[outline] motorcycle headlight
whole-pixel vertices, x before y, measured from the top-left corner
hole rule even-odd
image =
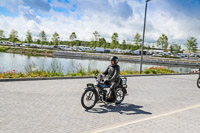
[[[96,87],[98,84],[97,80],[94,84]]]

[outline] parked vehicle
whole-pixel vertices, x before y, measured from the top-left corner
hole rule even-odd
[[[15,46],[21,46],[23,44],[21,43],[15,43]]]
[[[57,45],[58,50],[59,49],[62,49],[66,47],[67,46],[69,45]]]
[[[0,41],[0,45],[7,45],[12,42],[6,41]]]
[[[108,101],[108,100],[111,96],[112,98],[112,94],[108,85],[104,84],[104,77],[100,74],[96,76],[95,75],[96,82],[94,84],[90,83],[87,84],[87,86],[84,91],[81,98],[81,103],[84,108],[88,110],[88,109],[92,109],[96,104],[98,102],[102,102],[106,104],[111,102]],[[127,93],[127,83],[126,85],[127,79],[125,77],[121,77],[121,81],[118,87],[115,88],[116,98],[116,100],[112,102],[118,104],[119,104],[124,100],[125,96]]]
[[[198,56],[194,53],[191,53],[190,56],[191,57],[195,57]]]
[[[153,55],[153,53],[149,51],[148,52],[147,50],[146,55]]]
[[[29,47],[31,45],[27,43],[21,43],[23,44],[19,46],[24,47]]]
[[[73,46],[72,49],[72,50],[77,51],[78,51],[78,47],[77,46]]]
[[[38,44],[30,44],[30,47],[35,48],[42,48],[42,45]]]
[[[104,49],[104,53],[110,53],[112,51],[109,49]]]
[[[123,51],[121,49],[117,48],[112,50],[114,51],[112,52],[119,53],[123,53]]]
[[[95,50],[97,53],[104,53],[104,48],[100,47],[96,47]]]
[[[84,47],[80,49],[83,51],[91,51],[91,48],[87,47]]]
[[[131,53],[134,55],[141,55],[142,51],[141,53],[141,50],[136,50]],[[143,55],[146,55],[147,51],[143,51]]]
[[[7,45],[10,46],[15,46],[15,44],[11,42],[8,42]]]
[[[123,53],[131,53],[131,50],[123,50]]]
[[[41,47],[43,48],[52,49],[55,47],[51,45],[42,45]]]

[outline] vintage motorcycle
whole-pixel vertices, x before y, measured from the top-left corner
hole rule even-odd
[[[81,103],[83,107],[87,110],[92,109],[95,105],[97,103],[102,103],[106,104],[111,103],[120,104],[124,99],[127,94],[127,78],[125,77],[120,77],[120,83],[115,89],[115,100],[109,100],[112,99],[114,94],[113,94],[110,89],[110,86],[104,83],[104,81],[105,77],[101,74],[100,74],[96,76],[95,77],[96,81],[93,85],[93,83],[88,83],[86,88],[82,95],[81,99]]]

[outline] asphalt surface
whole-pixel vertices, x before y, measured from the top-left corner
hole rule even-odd
[[[198,75],[173,75],[169,76],[156,76],[134,77],[128,77],[128,95],[122,104],[117,106],[113,104],[108,105],[98,104],[92,110],[86,111],[81,105],[80,99],[86,83],[94,82],[94,79],[70,79],[56,80],[34,81],[1,82],[0,83],[0,133],[51,133],[98,132],[103,132],[107,133],[114,132],[154,133],[199,133],[200,129],[200,89],[196,87],[196,82]]]

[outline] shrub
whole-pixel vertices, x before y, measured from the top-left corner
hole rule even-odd
[[[0,46],[0,52],[6,52],[9,48],[10,50],[10,47],[4,46]]]
[[[147,69],[145,69],[143,73],[146,74],[163,74],[172,73],[176,73],[172,70],[170,70],[164,67],[151,67]]]

